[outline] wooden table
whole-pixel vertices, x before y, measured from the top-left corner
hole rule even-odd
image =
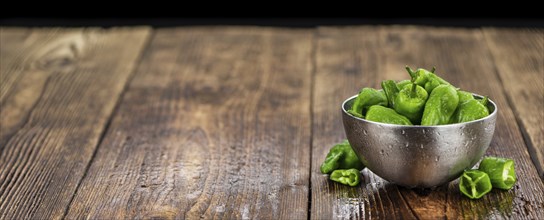
[[[101,29],[1,28],[0,123],[0,219],[34,218],[39,219],[81,218],[104,219],[144,218],[297,219],[377,218],[384,219],[489,218],[544,219],[544,213],[544,51],[544,33],[542,29],[473,29],[402,26],[364,26],[360,27],[322,27],[314,29],[294,29],[247,27],[193,27],[162,29],[143,27]],[[495,189],[481,200],[470,200],[460,194],[457,180],[434,190],[411,190],[388,183],[367,170],[362,171],[364,179],[360,187],[349,187],[331,182],[318,170],[330,147],[345,138],[340,115],[340,103],[363,87],[377,87],[383,79],[406,79],[405,65],[429,68],[435,65],[443,78],[465,90],[488,95],[497,103],[500,109],[493,141],[486,154],[515,159],[518,182],[512,190],[504,191]]]

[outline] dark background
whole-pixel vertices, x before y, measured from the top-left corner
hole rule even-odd
[[[486,26],[503,27],[531,27],[540,28],[544,27],[544,18],[496,18],[492,17],[484,18],[466,18],[452,17],[448,18],[406,17],[361,18],[349,17],[319,18],[292,18],[286,17],[282,18],[268,17],[248,17],[244,18],[228,17],[215,17],[211,18],[195,17],[182,18],[178,17],[148,17],[144,18],[130,17],[107,17],[103,18],[89,17],[22,17],[12,16],[0,18],[0,25],[5,26],[15,26],[38,27],[54,26],[69,27],[92,26],[108,27],[117,26],[126,26],[149,25],[155,27],[190,26],[225,25],[239,25],[243,26],[247,25],[289,27],[310,27],[332,25],[340,26],[345,25],[419,25],[434,26],[459,27],[482,27]]]

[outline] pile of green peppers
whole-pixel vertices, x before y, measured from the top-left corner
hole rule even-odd
[[[488,97],[480,100],[475,99],[471,93],[460,90],[435,74],[435,67],[430,71],[420,68],[414,71],[408,65],[406,69],[411,79],[398,82],[391,80],[384,80],[381,84],[382,90],[378,90],[370,88],[363,88],[360,92],[348,111],[351,115],[371,121],[393,124],[406,125],[422,125],[426,126],[439,125],[467,122],[483,118],[489,115],[489,111],[487,107]]]
[[[466,196],[471,199],[478,199],[490,192],[492,188],[497,188],[505,190],[511,189],[517,181],[514,168],[514,161],[510,159],[494,157],[485,157],[480,163],[478,170],[466,170],[461,177],[459,185],[460,191]]]
[[[467,122],[480,119],[489,115],[488,105],[488,98],[477,99],[470,93],[457,88],[435,74],[435,67],[430,71],[420,68],[414,71],[407,66],[406,70],[412,79],[398,82],[391,80],[385,80],[381,82],[382,91],[371,88],[363,88],[347,112],[353,116],[376,122],[403,125],[421,125],[425,126],[440,125]],[[480,198],[495,188],[507,190],[512,188],[516,181],[513,160],[509,159],[493,157],[486,157],[481,162],[478,170],[465,170],[460,179],[459,188],[464,195],[472,199]],[[322,174],[329,174],[330,179],[345,185],[354,186],[358,185],[361,180],[360,172],[364,167],[347,140],[333,146],[330,150],[320,168]]]
[[[360,170],[364,169],[364,165],[363,165],[347,140],[346,140],[333,146],[330,150],[320,168],[320,169],[323,174],[329,174],[330,179],[339,183],[351,186],[355,186],[359,184],[361,180]]]

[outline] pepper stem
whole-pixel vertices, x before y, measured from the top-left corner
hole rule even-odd
[[[405,67],[408,72],[410,75],[413,80],[416,76],[416,73],[407,65]]]
[[[433,73],[434,73],[436,69],[437,68],[433,66],[432,70],[430,71]]]
[[[417,96],[417,84],[413,83],[411,92],[412,96]]]

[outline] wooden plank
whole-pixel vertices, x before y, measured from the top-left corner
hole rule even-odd
[[[49,41],[53,31],[43,32],[42,36],[36,38],[38,34],[34,34],[30,40],[32,30],[25,28],[0,28],[0,61],[1,59],[0,71],[0,151],[5,145],[8,139],[12,135],[21,127],[31,108],[36,101],[41,91],[39,88],[45,81],[38,78],[46,78],[47,74],[40,73],[38,74],[28,74],[32,77],[25,77],[25,80],[20,80],[30,71],[23,71],[24,68],[31,63],[35,63],[36,57],[28,57],[37,54],[28,50],[33,50]]]
[[[312,32],[308,30],[290,30],[286,29],[213,27],[209,28],[186,28],[158,30],[127,92],[91,167],[72,203],[67,218],[116,219],[136,218],[241,219],[306,219],[308,212],[310,137],[310,102],[311,68],[310,59]]]
[[[393,185],[385,185],[383,181],[368,171],[363,172],[364,182],[361,187],[353,188],[333,183],[320,173],[319,168],[331,146],[345,138],[344,132],[341,120],[340,105],[345,98],[357,93],[361,86],[378,87],[382,79],[395,77],[383,75],[388,72],[383,71],[381,45],[377,44],[379,37],[377,28],[367,27],[363,28],[320,28],[316,52],[316,66],[315,87],[313,103],[314,116],[313,123],[312,168],[311,172],[312,196],[311,219],[363,218],[380,218],[385,219],[406,218],[411,219],[415,217],[402,199],[400,199],[397,187]]]
[[[509,104],[513,107],[514,114],[526,141],[530,154],[541,178],[544,179],[544,88],[544,29],[531,30],[519,29],[498,29],[488,28],[484,30],[484,35],[497,68],[496,71],[499,75],[502,82],[505,86],[505,90]]]
[[[414,218],[425,219],[448,218],[543,218],[544,187],[530,158],[516,123],[512,123],[514,116],[505,98],[503,86],[495,75],[493,63],[480,30],[415,27],[363,27],[361,28],[321,28],[318,34],[314,108],[312,170],[312,218],[391,218]],[[489,95],[500,107],[495,135],[487,154],[515,159],[519,180],[514,189],[508,191],[494,190],[483,199],[473,201],[462,196],[458,189],[457,181],[433,190],[412,190],[390,184],[367,170],[363,171],[364,181],[360,187],[352,188],[330,182],[319,171],[319,167],[331,145],[345,138],[339,111],[340,103],[346,98],[356,93],[360,87],[379,87],[379,82],[386,79],[407,79],[403,65],[426,67],[436,66],[440,75],[460,88],[477,93]]]
[[[7,85],[2,101],[2,129],[7,128],[10,135],[2,135],[6,140],[0,155],[0,219],[19,219],[26,218],[49,219],[58,219],[62,218],[91,159],[116,103],[133,69],[150,31],[148,28],[131,28],[129,29],[33,29],[29,36],[20,42],[6,41],[10,48],[2,51],[2,86]]]

